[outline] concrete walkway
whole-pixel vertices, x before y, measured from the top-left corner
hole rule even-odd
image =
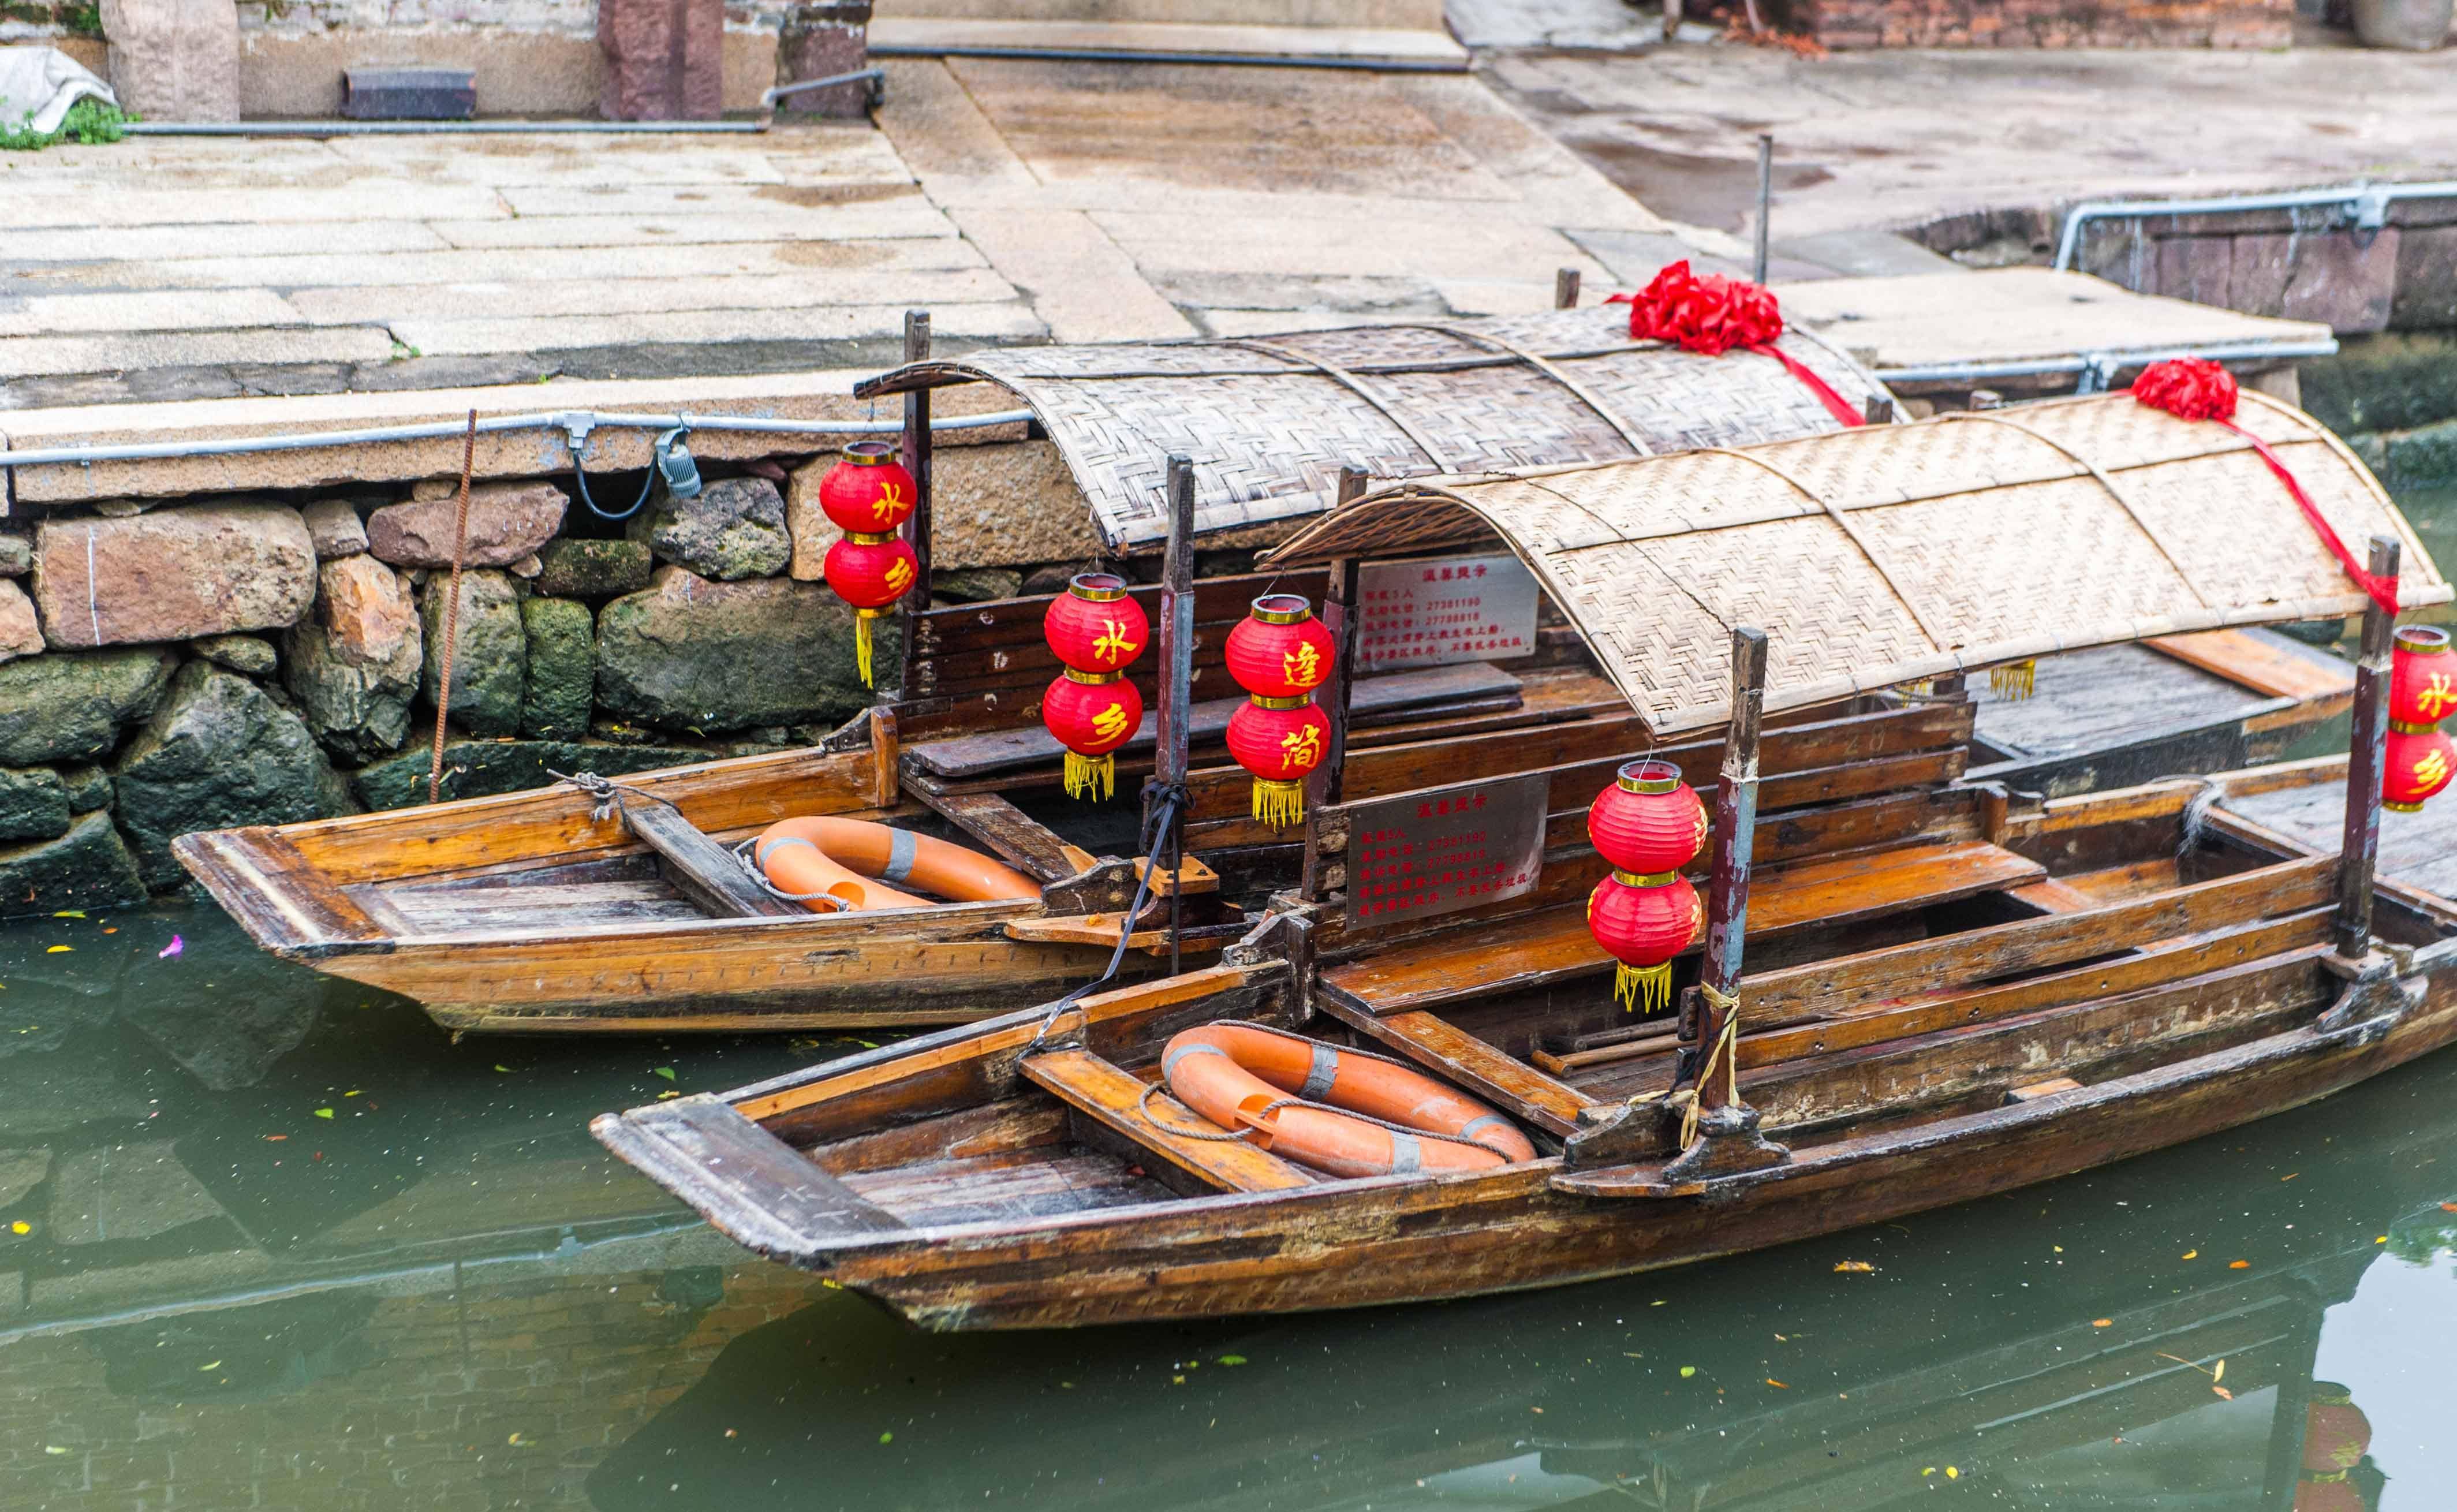
[[[788,126],[761,135],[369,137],[325,140],[155,137],[0,157],[0,408],[717,373],[873,367],[894,361],[902,310],[928,306],[942,350],[987,342],[1249,332],[1367,317],[1437,317],[1545,307],[1560,265],[1604,281],[1683,251],[1657,217],[1467,75],[1379,75],[1308,70],[955,60],[894,63],[880,126]]]

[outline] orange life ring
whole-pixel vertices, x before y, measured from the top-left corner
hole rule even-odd
[[[944,840],[872,821],[822,817],[783,819],[762,832],[753,848],[755,864],[779,892],[806,896],[803,906],[816,912],[931,907],[934,900],[902,892],[885,882],[910,882],[942,900],[982,901],[1038,898],[1040,884],[1000,861]]]
[[[1494,1169],[1537,1158],[1533,1145],[1507,1117],[1429,1076],[1387,1061],[1305,1038],[1224,1021],[1182,1031],[1168,1042],[1163,1056],[1163,1077],[1170,1093],[1224,1129],[1249,1130],[1252,1144],[1338,1177],[1420,1172],[1434,1174]],[[1366,1117],[1449,1138],[1426,1140],[1366,1121]],[[1292,1096],[1347,1109],[1365,1119],[1322,1108],[1288,1105]]]

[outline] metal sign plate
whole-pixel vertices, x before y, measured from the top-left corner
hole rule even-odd
[[[1549,778],[1538,772],[1448,789],[1436,797],[1413,795],[1357,805],[1352,813],[1348,849],[1347,922],[1369,929],[1465,909],[1522,895],[1534,887],[1541,869]]]
[[[1514,555],[1498,555],[1364,564],[1360,570],[1358,671],[1367,673],[1523,656],[1536,650],[1538,590],[1534,573]]]

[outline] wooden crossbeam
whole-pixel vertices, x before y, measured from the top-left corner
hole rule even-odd
[[[1023,1060],[1021,1068],[1026,1078],[1174,1169],[1218,1188],[1232,1191],[1278,1191],[1313,1184],[1316,1178],[1298,1167],[1243,1140],[1232,1142],[1186,1137],[1154,1121],[1155,1117],[1175,1128],[1218,1132],[1206,1119],[1164,1093],[1145,1099],[1146,1084],[1122,1068],[1085,1050],[1045,1051]]]

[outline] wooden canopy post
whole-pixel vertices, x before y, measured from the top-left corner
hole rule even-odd
[[[2388,717],[2388,688],[2396,614],[2375,602],[2365,603],[2354,696],[2340,869],[2335,940],[2338,956],[2349,961],[2361,960],[2370,950],[2373,885],[2377,858]],[[2401,543],[2386,535],[2374,535],[2369,546],[2369,570],[2374,575],[2394,579],[2401,563]]]
[[[1581,283],[1580,269],[1566,266],[1557,269],[1555,284],[1555,309],[1561,310],[1575,308],[1579,301]]]
[[[931,606],[932,417],[931,391],[927,386],[917,386],[905,392],[900,461],[915,481],[915,507],[902,528],[913,549],[918,569],[915,583],[905,595],[899,694],[915,688],[919,647],[914,625]],[[931,316],[927,310],[907,310],[903,329],[903,360],[908,365],[930,358]]]
[[[1194,488],[1190,458],[1174,453],[1167,458],[1166,485],[1169,513],[1160,605],[1159,648],[1161,685],[1157,716],[1154,778],[1157,791],[1146,797],[1145,829],[1149,834],[1164,795],[1183,796],[1188,773],[1192,668],[1194,642]],[[1168,838],[1170,973],[1181,970],[1182,890],[1177,884],[1183,864],[1184,811],[1181,807]],[[1146,869],[1159,868],[1159,856],[1146,858]]]
[[[1299,893],[1311,902],[1323,897],[1322,874],[1325,866],[1316,831],[1323,809],[1340,801],[1343,792],[1345,747],[1352,713],[1356,653],[1359,642],[1359,558],[1338,557],[1329,563],[1322,620],[1333,642],[1330,680],[1315,695],[1329,727],[1323,760],[1308,778],[1304,854]],[[1363,468],[1349,465],[1340,470],[1333,508],[1343,507],[1365,493],[1368,476]]]
[[[1768,655],[1765,632],[1751,627],[1737,627],[1731,632],[1732,706],[1716,795],[1704,950],[1695,1013],[1683,1015],[1697,1025],[1696,1141],[1664,1168],[1665,1180],[1692,1180],[1760,1169],[1788,1160],[1788,1150],[1760,1136],[1757,1112],[1741,1100],[1737,1088],[1738,991],[1742,976],[1759,787],[1758,756]]]

